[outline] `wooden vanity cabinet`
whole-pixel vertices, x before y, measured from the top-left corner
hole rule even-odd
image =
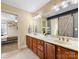
[[[55,45],[53,45],[49,43],[45,43],[45,59],[55,59]]]
[[[57,46],[56,49],[56,59],[78,59],[78,53],[74,51],[61,47]]]
[[[38,55],[40,59],[44,59],[44,41],[43,41],[39,39],[28,36],[27,37],[27,44],[28,48],[30,48],[34,53]]]
[[[39,39],[28,36],[27,35],[27,39],[26,42],[28,43],[26,43],[28,47],[29,48],[37,55],[38,55],[40,59],[78,59],[78,52],[76,51],[71,50],[60,46],[49,43]]]
[[[75,51],[65,48],[55,45],[48,43],[45,42],[45,59],[78,59],[78,53],[79,52]]]

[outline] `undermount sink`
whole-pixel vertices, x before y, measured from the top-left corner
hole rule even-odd
[[[55,40],[53,41],[61,44],[65,44],[68,45],[72,43],[73,42],[67,41],[69,42],[65,41],[59,40]]]

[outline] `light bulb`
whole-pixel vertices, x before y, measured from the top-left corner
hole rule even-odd
[[[78,0],[71,0],[71,3],[74,4],[78,3]]]
[[[13,21],[17,22],[19,21],[15,20]]]
[[[67,1],[63,1],[61,4],[62,8],[64,8],[68,7],[68,5]]]
[[[53,6],[55,7],[51,8],[57,11],[59,11],[61,9],[57,6]]]

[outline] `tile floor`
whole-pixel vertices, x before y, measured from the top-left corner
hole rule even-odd
[[[1,46],[1,53],[5,53],[13,51],[18,49],[18,46],[16,41],[15,43],[11,43],[5,44]]]
[[[17,50],[6,53],[2,53],[2,54],[1,58],[4,59],[39,59],[39,57],[34,54],[30,49],[26,48],[25,49]]]

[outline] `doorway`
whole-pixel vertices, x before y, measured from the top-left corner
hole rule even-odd
[[[1,12],[1,53],[7,53],[18,49],[18,18],[17,20],[18,16],[17,15],[10,13],[2,11]]]

